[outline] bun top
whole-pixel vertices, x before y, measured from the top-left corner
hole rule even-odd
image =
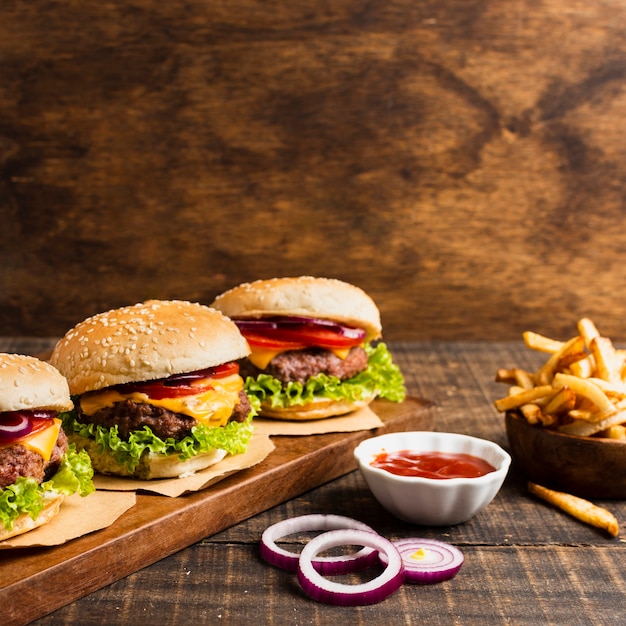
[[[34,410],[41,409],[59,411],[67,411],[73,408],[67,381],[58,370],[49,364],[31,356],[12,354],[0,353],[0,411]]]
[[[94,315],[76,325],[55,346],[50,361],[67,378],[71,394],[80,394],[122,383],[160,379],[171,375],[200,370],[243,358],[250,353],[249,346],[234,323],[218,311],[200,304],[183,301],[168,301],[152,300]]]
[[[371,297],[361,289],[351,284],[335,279],[306,276],[259,280],[249,283],[245,283],[231,289],[218,296],[211,305],[231,318],[248,319],[276,315],[302,316],[333,320],[344,325],[366,329],[366,341],[380,337],[382,329],[379,310]]]

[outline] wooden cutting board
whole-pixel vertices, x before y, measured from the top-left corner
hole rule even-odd
[[[355,469],[353,450],[360,441],[384,432],[433,429],[433,403],[416,398],[409,398],[400,405],[378,399],[371,406],[384,424],[375,430],[296,437],[272,437],[276,448],[262,463],[232,475],[204,490],[176,498],[138,493],[136,505],[106,529],[84,536],[57,547],[7,550],[0,553],[0,602],[3,624],[25,624],[192,544]]]

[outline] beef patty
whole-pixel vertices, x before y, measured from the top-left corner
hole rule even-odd
[[[49,461],[47,463],[40,454],[18,443],[0,448],[0,488],[4,488],[14,483],[20,476],[33,478],[39,483],[52,477],[59,467],[68,446],[67,438],[63,430],[61,429]]]
[[[93,415],[87,416],[79,411],[78,420],[84,423],[91,423],[109,428],[117,425],[120,438],[126,441],[132,431],[142,430],[144,426],[148,426],[155,435],[164,440],[170,437],[178,441],[190,435],[193,428],[199,423],[192,417],[149,404],[135,402],[128,399],[117,403],[110,407],[105,407],[96,411]],[[229,421],[245,422],[251,408],[249,400],[243,389],[239,394],[239,401],[236,405]]]
[[[322,373],[344,380],[351,378],[366,368],[368,363],[367,353],[361,346],[351,348],[349,353],[345,359],[341,359],[332,352],[321,348],[312,348],[284,352],[273,358],[265,369],[261,370],[245,359],[240,365],[240,373],[244,379],[248,376],[256,377],[261,373],[268,374],[281,381],[283,385],[289,382],[298,382],[303,383],[312,376]]]

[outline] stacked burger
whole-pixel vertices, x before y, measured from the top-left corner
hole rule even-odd
[[[58,514],[64,497],[77,492],[84,496],[95,491],[92,481],[93,471],[87,453],[78,452],[69,444],[58,414],[73,408],[66,379],[51,365],[31,356],[1,353],[0,358],[0,541],[24,533],[49,522]]]
[[[252,353],[240,363],[247,395],[260,401],[260,415],[274,419],[303,420],[326,418],[345,414],[367,405],[377,397],[399,402],[405,398],[404,379],[385,344],[380,341],[382,329],[379,310],[370,296],[354,285],[335,279],[306,276],[268,279],[242,284],[219,295],[211,305],[232,319],[248,342]]]
[[[67,379],[76,407],[62,416],[70,440],[89,453],[95,469],[100,473],[146,479],[180,477],[206,468],[228,455],[245,452],[252,435],[252,418],[255,412],[244,391],[238,361],[249,354],[249,347],[234,323],[218,311],[196,303],[173,301],[150,301],[97,314],[76,325],[55,346],[50,361]]]

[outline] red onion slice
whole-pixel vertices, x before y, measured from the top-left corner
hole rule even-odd
[[[406,581],[419,584],[431,584],[451,579],[457,574],[464,562],[464,554],[457,548],[447,543],[432,539],[422,538],[405,538],[392,542],[401,555],[404,565]],[[385,555],[381,553],[379,557],[382,563],[385,564]]]
[[[323,531],[341,529],[356,529],[375,533],[373,529],[361,522],[345,516],[327,514],[312,514],[286,519],[267,528],[262,535],[260,546],[261,556],[269,563],[282,569],[295,572],[298,568],[299,555],[288,551],[276,545],[276,540],[295,533],[309,531]],[[378,558],[376,551],[369,547],[365,547],[353,554],[321,557],[312,560],[314,568],[324,574],[338,574],[351,572],[366,568],[377,562]]]
[[[365,330],[361,328],[343,325],[337,322],[332,320],[298,316],[278,316],[271,318],[277,325],[277,328],[283,327],[287,328],[291,326],[319,326],[324,327],[346,337],[355,338],[364,338],[366,334]]]
[[[379,535],[370,531],[350,529],[328,531],[312,539],[304,548],[300,556],[297,574],[298,581],[307,595],[320,602],[341,606],[361,606],[380,602],[395,592],[404,582],[404,568],[402,559],[397,549],[390,541]],[[342,545],[361,545],[373,548],[386,556],[386,567],[380,575],[365,583],[354,585],[344,584],[324,578],[313,566],[313,559],[322,551]]]
[[[298,327],[314,326],[319,326],[332,331],[343,337],[355,339],[363,339],[366,334],[365,329],[345,326],[331,320],[327,320],[303,317],[270,317],[272,318],[250,319],[239,319],[233,320],[242,333],[249,332],[259,332],[286,329],[298,329]]]
[[[301,316],[273,316],[271,319],[276,322],[281,323],[310,324],[325,326],[338,326],[338,323],[332,320],[317,318]]]
[[[4,413],[0,418],[0,440],[15,440],[24,437],[30,433],[33,427],[28,415],[29,414],[19,411],[14,411],[16,412]]]
[[[249,331],[250,332],[256,332],[266,330],[275,330],[279,325],[275,322],[261,319],[245,320],[239,319],[233,320],[241,332]]]

